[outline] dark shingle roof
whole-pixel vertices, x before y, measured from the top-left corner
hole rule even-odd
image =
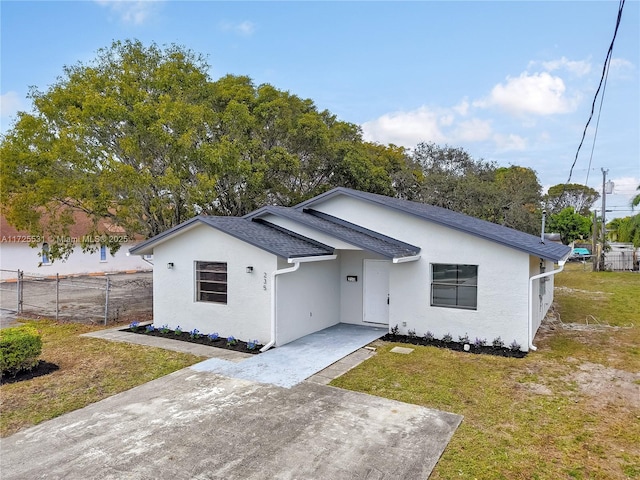
[[[236,217],[197,216],[130,249],[131,253],[143,253],[151,248],[160,241],[196,223],[202,223],[264,250],[284,258],[294,258],[333,255],[334,251],[333,247],[328,246],[277,226],[253,221],[249,219]]]
[[[273,206],[268,206],[248,215],[254,217],[266,213],[289,219],[368,251],[374,252],[388,258],[400,258],[414,256],[420,252],[420,248],[381,234],[329,215],[311,210],[300,211],[292,208]]]
[[[339,187],[293,207],[301,211],[311,207],[315,204],[337,195],[345,195],[390,208],[460,231],[504,245],[546,259],[556,261],[560,260],[567,256],[571,250],[568,246],[550,242],[542,243],[539,237],[446,209],[422,203],[415,202]]]

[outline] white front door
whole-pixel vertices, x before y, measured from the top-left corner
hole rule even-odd
[[[363,321],[369,323],[383,324],[388,325],[389,321],[389,261],[378,260],[364,259],[363,275],[364,279],[363,286]]]

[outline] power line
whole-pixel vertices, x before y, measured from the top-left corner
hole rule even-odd
[[[606,71],[605,78],[603,86],[602,93],[594,134],[590,156],[589,161],[589,165],[586,176],[585,185],[588,185],[589,175],[592,163],[593,155],[595,147],[601,113],[603,103],[605,95],[610,64],[610,60],[606,65]]]
[[[570,183],[573,171],[578,159],[579,153],[585,139],[587,130],[594,114],[597,98],[607,75],[608,69],[610,63],[614,44],[620,23],[625,0],[620,0],[616,24],[612,40],[608,49],[603,68],[600,81],[593,100],[590,114],[585,126],[580,143],[577,149],[575,157],[571,167],[568,179],[565,185]]]

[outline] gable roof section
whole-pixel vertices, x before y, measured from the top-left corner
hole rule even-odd
[[[441,225],[491,241],[549,260],[558,261],[568,256],[571,250],[568,246],[550,242],[542,243],[539,237],[510,228],[436,206],[354,190],[342,187],[338,187],[299,204],[292,208],[302,211],[333,197],[344,195],[399,211]]]
[[[197,216],[150,239],[129,250],[131,254],[143,254],[150,253],[155,246],[199,224],[204,224],[275,255],[285,258],[293,258],[323,256],[331,255],[335,252],[333,248],[316,241],[277,226],[253,221],[245,218],[233,217]]]
[[[276,206],[267,206],[249,214],[246,218],[251,218],[257,221],[262,214],[266,213],[289,219],[303,225],[368,251],[376,253],[386,258],[397,259],[416,256],[420,253],[420,248],[351,223],[327,214],[309,209],[302,211],[292,208]]]

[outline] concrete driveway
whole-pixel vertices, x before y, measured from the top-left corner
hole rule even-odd
[[[288,388],[254,382],[187,368],[18,433],[1,441],[3,479],[237,479],[427,479],[461,420],[458,415],[307,382]]]
[[[462,419],[457,415],[323,385],[373,353],[361,348],[345,358],[339,358],[380,335],[375,329],[357,329],[346,336],[348,327],[341,326],[313,334],[295,343],[256,356],[210,347],[112,330],[101,330],[85,335],[116,341],[134,342],[174,349],[182,349],[213,358],[0,440],[2,479],[184,479],[328,479],[332,480],[353,479],[427,479]]]

